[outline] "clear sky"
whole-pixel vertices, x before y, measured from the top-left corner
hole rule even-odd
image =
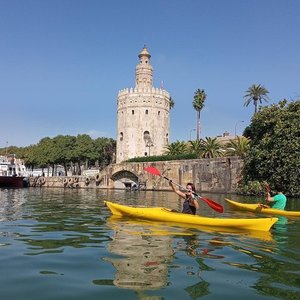
[[[163,86],[171,95],[176,105],[171,111],[171,141],[195,139],[196,113],[192,106],[194,92],[198,89],[204,89],[207,94],[205,106],[201,113],[202,137],[220,135],[225,132],[241,134],[250,121],[255,106],[244,107],[244,92],[253,84],[262,84],[268,89],[272,104],[282,99],[295,100],[300,99],[300,0],[149,0],[0,0],[0,148],[6,145],[25,146],[38,143],[42,137],[54,137],[60,134],[65,135],[89,134],[93,137],[116,137],[117,96],[119,89],[135,87],[135,67],[138,62],[138,55],[145,44],[152,56],[151,63],[154,69],[154,87],[160,87],[163,80]]]

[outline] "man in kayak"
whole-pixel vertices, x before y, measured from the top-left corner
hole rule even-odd
[[[172,181],[173,180],[169,180],[169,184],[175,193],[179,195],[180,197],[184,199],[183,207],[182,212],[183,213],[191,214],[195,215],[196,213],[196,209],[200,208],[199,207],[199,205],[193,193],[194,192],[195,194],[195,187],[193,183],[188,183],[186,186],[186,191],[185,193],[175,188],[175,186]]]
[[[266,201],[269,202],[270,202],[272,208],[275,209],[284,210],[285,208],[287,199],[285,195],[283,194],[282,190],[283,189],[279,186],[276,187],[277,194],[273,197],[272,198],[269,191],[267,192]]]

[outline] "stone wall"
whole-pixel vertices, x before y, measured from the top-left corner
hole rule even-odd
[[[155,176],[144,171],[144,168],[148,166],[154,166],[165,176],[177,183],[184,186],[189,182],[195,183],[198,192],[234,193],[241,176],[243,165],[243,160],[237,157],[226,157],[222,158],[189,160],[171,161],[148,163],[123,163],[110,165],[96,175],[90,176],[75,176],[67,177],[63,176],[55,177],[31,177],[29,181],[30,186],[43,187],[85,188],[131,189],[138,185],[141,189],[150,190],[170,190],[168,181],[158,176]]]

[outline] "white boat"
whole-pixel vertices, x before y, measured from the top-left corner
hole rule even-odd
[[[26,186],[28,181],[27,178],[27,173],[26,168],[22,160],[18,159],[16,159],[15,155],[7,155],[5,156],[0,156],[0,187],[24,187]]]

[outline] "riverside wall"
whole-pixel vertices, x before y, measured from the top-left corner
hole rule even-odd
[[[243,160],[238,157],[221,157],[223,158],[205,159],[200,159],[173,161],[166,161],[146,163],[122,163],[109,165],[104,169],[90,176],[72,176],[42,177],[29,177],[29,186],[35,187],[81,188],[118,189],[132,189],[136,187],[145,190],[171,190],[166,179],[145,172],[144,168],[150,166],[154,166],[160,171],[162,175],[171,179],[182,186],[189,182],[194,182],[197,192],[235,193],[239,180],[240,182],[243,166]]]

